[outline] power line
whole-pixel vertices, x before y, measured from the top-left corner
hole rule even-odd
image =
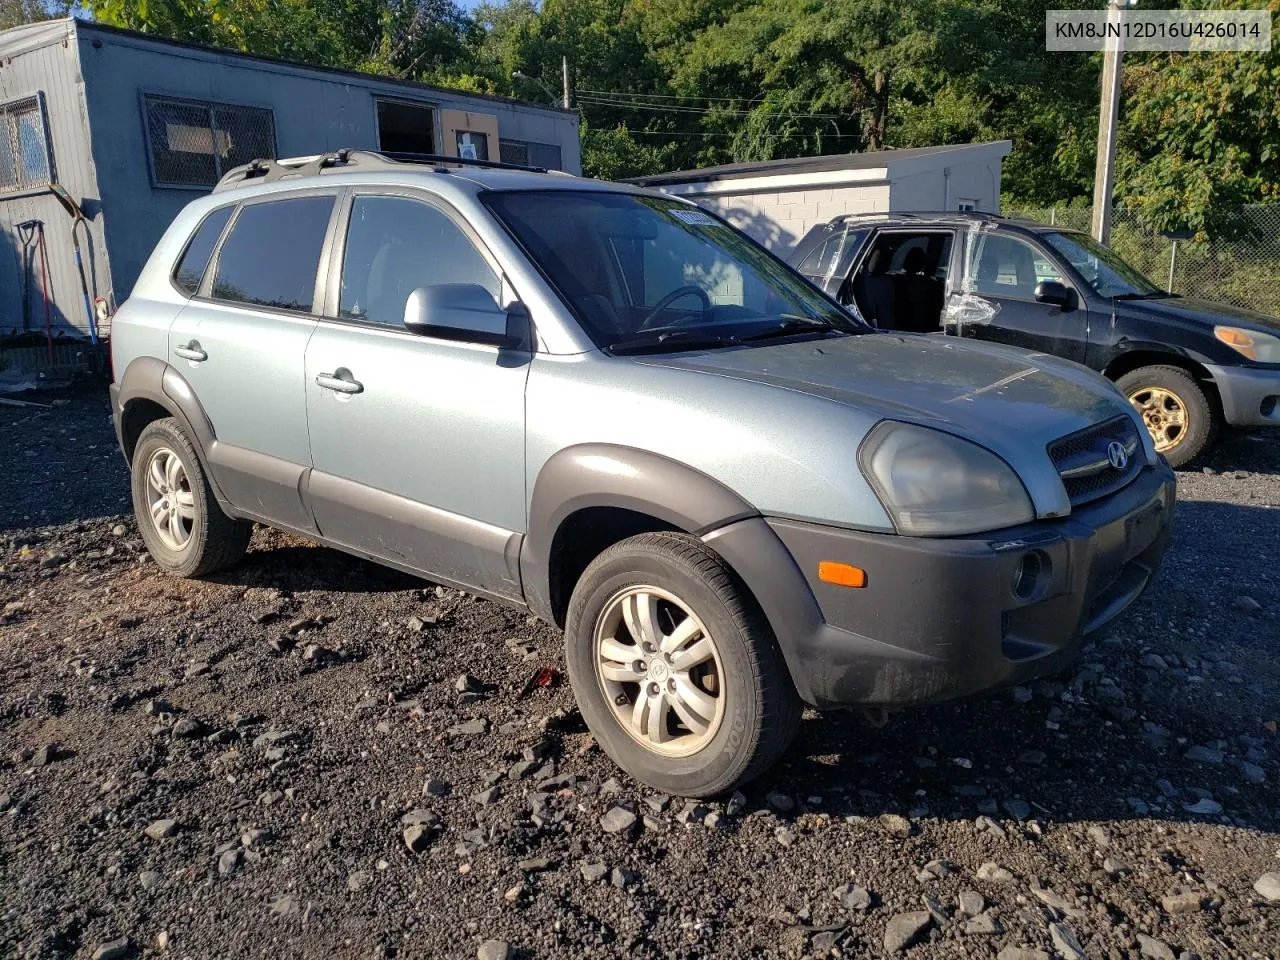
[[[753,116],[759,114],[751,110],[736,110],[725,108],[701,108],[671,105],[658,105],[618,100],[607,100],[584,96],[580,90],[576,100],[580,104],[666,113],[681,113],[703,115]],[[780,111],[766,113],[773,118],[848,120],[847,116],[839,114]]]
[[[581,89],[577,92],[598,96],[619,97],[629,97],[664,100],[694,100],[732,102],[740,102],[746,100],[751,103],[755,98],[731,97],[690,97],[671,95],[602,91]]]
[[[687,138],[702,138],[735,137],[740,134],[732,132],[671,132],[655,130],[636,130],[628,128],[627,133],[633,136],[653,136]],[[785,138],[793,136],[805,136],[800,134],[772,133],[748,135],[752,139],[768,139]],[[834,134],[824,133],[820,136],[836,139],[856,138],[858,134],[848,133],[840,133]]]

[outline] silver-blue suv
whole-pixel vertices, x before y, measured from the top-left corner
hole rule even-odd
[[[161,569],[195,577],[236,563],[256,521],[522,608],[565,628],[568,672],[584,718],[604,751],[639,780],[672,794],[714,796],[758,775],[785,751],[804,705],[893,707],[954,697],[1057,670],[1087,635],[1119,614],[1148,586],[1167,544],[1175,480],[1130,403],[1104,378],[1072,362],[992,344],[872,331],[742,233],[693,205],[640,189],[540,172],[346,152],[292,161],[259,161],[229,173],[211,195],[192,202],[166,232],[113,324],[113,411],[143,538]]]

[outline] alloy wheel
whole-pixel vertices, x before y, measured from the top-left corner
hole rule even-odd
[[[156,533],[167,548],[176,552],[183,550],[190,541],[196,518],[195,499],[185,470],[180,459],[172,450],[163,447],[153,452],[146,469],[146,495],[149,517]]]
[[[656,586],[644,585],[622,589],[605,604],[593,632],[597,678],[620,726],[636,741],[653,752],[667,756],[686,757],[698,752],[714,738],[724,716],[724,690],[722,666],[715,640],[691,608],[673,594]]]
[[[1174,392],[1164,387],[1148,386],[1133,391],[1128,398],[1133,406],[1140,412],[1158,452],[1165,453],[1178,445],[1186,434],[1187,414],[1185,402]]]

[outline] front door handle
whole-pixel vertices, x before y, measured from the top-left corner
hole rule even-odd
[[[360,394],[363,390],[363,384],[355,379],[350,370],[344,367],[340,367],[332,373],[319,373],[315,379],[316,384],[322,388],[344,394]]]
[[[193,339],[188,344],[176,346],[173,351],[178,357],[197,362],[208,360],[208,354],[201,346],[198,341]]]

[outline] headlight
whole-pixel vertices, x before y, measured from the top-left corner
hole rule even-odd
[[[1013,470],[1000,458],[977,445],[937,430],[885,420],[872,429],[859,450],[860,467],[893,519],[899,533],[914,536],[960,535],[1003,528],[1032,520],[1035,515],[1030,498]]]
[[[1247,358],[1256,362],[1267,363],[1280,363],[1280,338],[1275,336],[1247,329],[1225,326],[1214,326],[1214,333],[1216,338]]]

